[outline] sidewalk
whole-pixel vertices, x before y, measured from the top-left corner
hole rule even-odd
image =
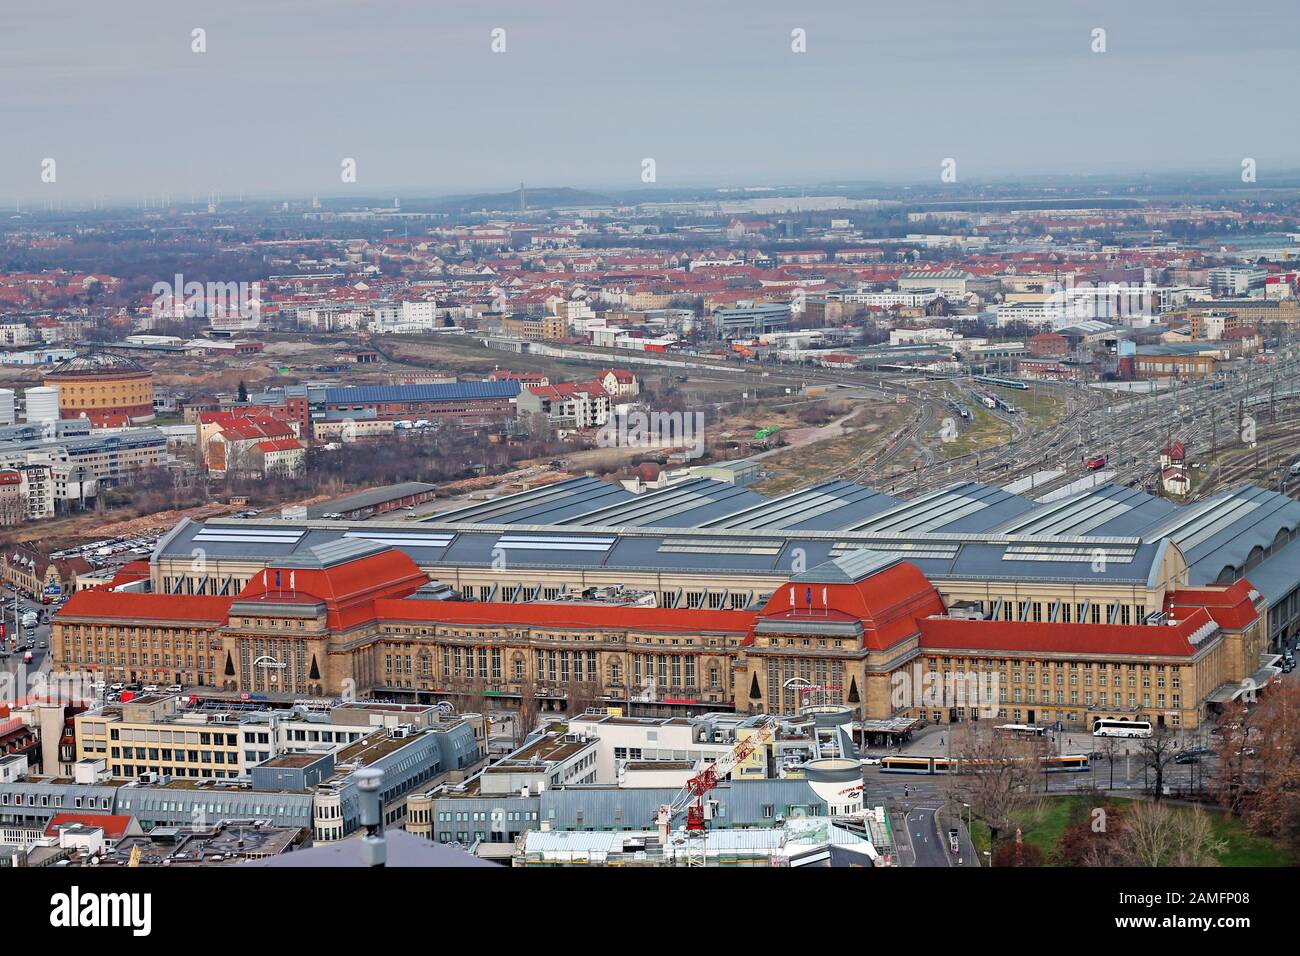
[[[1114,752],[1117,762],[1130,753],[1135,759],[1141,752],[1142,741],[1138,739],[1095,737],[1085,730],[1070,730],[1059,734],[1049,731],[1043,738],[1055,752],[1063,754],[1095,754],[1098,760],[1105,760],[1105,749],[1109,741],[1114,741]],[[863,750],[864,755],[879,756],[896,753],[929,756],[949,755],[954,745],[954,728],[960,739],[962,725],[932,724],[917,731],[909,742],[899,748],[870,747]],[[1187,748],[1205,745],[1200,734],[1186,733],[1175,736],[1172,745],[1174,752]],[[990,729],[1003,721],[979,721],[981,727]]]

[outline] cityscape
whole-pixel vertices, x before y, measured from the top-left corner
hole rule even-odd
[[[843,60],[849,5],[701,15],[715,62],[697,47],[662,53],[662,93],[623,71],[670,35],[637,15],[576,4],[546,20],[526,7],[237,3],[228,9],[134,12],[111,24],[89,8],[59,53],[47,13],[24,15],[16,36],[42,89],[10,110],[42,112],[0,172],[0,866],[60,879],[51,926],[146,926],[148,916],[108,913],[110,893],[168,869],[205,870],[226,893],[263,868],[464,868],[513,882],[515,869],[862,868],[923,871],[930,894],[993,893],[986,870],[1117,871],[1094,892],[1109,927],[1248,928],[1261,905],[1235,874],[1300,863],[1300,138],[1272,104],[1213,93],[1218,59],[1272,82],[1279,4],[1245,18],[1195,2],[1177,25],[1162,4],[1034,15],[945,5],[927,52],[925,14],[889,10],[868,42],[890,48],[865,74]],[[99,87],[133,116],[198,99],[247,109],[215,139],[176,128],[176,149],[104,125]],[[1147,923],[1154,905],[1192,904],[1152,872],[1217,869],[1216,894]],[[1035,145],[1012,146],[1054,96],[1080,114],[1047,119]],[[417,92],[414,32],[447,57]],[[1192,131],[1182,102],[1160,117],[1171,82],[1206,100]],[[318,109],[329,88],[318,57],[339,61],[337,114]],[[924,72],[970,78],[942,105]],[[394,31],[393,47],[357,75],[356,53]],[[307,17],[279,60],[267,36]],[[1060,74],[1035,90],[1030,64],[1060,61]],[[872,102],[868,140],[846,112]]]

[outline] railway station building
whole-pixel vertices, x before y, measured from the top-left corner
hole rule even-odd
[[[773,499],[726,483],[699,478],[640,496],[596,479],[580,478],[411,523],[221,519],[180,525],[160,543],[134,593],[92,589],[75,594],[54,621],[54,661],[68,669],[93,669],[113,680],[192,685],[270,696],[357,696],[426,703],[454,696],[512,703],[527,695],[554,712],[595,704],[649,717],[714,711],[791,714],[810,703],[846,706],[862,721],[911,716],[939,722],[984,718],[1085,727],[1097,718],[1148,719],[1156,726],[1194,727],[1234,698],[1265,685],[1276,673],[1276,649],[1293,639],[1297,566],[1290,561],[1300,502],[1248,487],[1184,508],[1130,489],[1110,485],[1048,505],[970,482],[904,502],[850,482],[829,482]],[[946,691],[958,685],[985,690],[972,701]]]

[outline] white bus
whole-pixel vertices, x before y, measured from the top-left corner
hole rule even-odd
[[[1096,719],[1093,725],[1093,737],[1149,738],[1152,734],[1152,724],[1147,721],[1133,721],[1110,719]]]
[[[1047,728],[1034,725],[1012,724],[995,726],[995,731],[1016,736],[1033,737],[1040,737],[1044,736]]]

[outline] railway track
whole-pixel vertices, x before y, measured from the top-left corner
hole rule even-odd
[[[1044,429],[1033,429],[1023,416],[991,411],[1011,432],[1010,439],[996,446],[941,460],[932,439],[952,395],[945,381],[957,386],[959,398],[966,400],[964,385],[952,380],[928,380],[900,375],[809,370],[798,376],[803,384],[837,384],[880,391],[882,398],[901,393],[916,405],[916,413],[889,436],[884,445],[836,470],[834,477],[860,482],[902,495],[921,494],[966,479],[1001,485],[1039,470],[1059,470],[1061,474],[1034,487],[1035,497],[1063,488],[1089,474],[1083,463],[1088,455],[1105,454],[1115,483],[1156,488],[1159,452],[1172,440],[1181,440],[1189,453],[1207,454],[1236,439],[1242,413],[1269,423],[1260,433],[1260,455],[1283,456],[1288,448],[1300,451],[1300,437],[1288,420],[1300,414],[1300,386],[1290,385],[1300,377],[1300,353],[1292,352],[1265,368],[1248,367],[1222,379],[1184,384],[1112,404],[1101,391],[1079,384],[1039,383],[1065,400],[1066,410],[1059,420]],[[1192,497],[1196,499],[1253,474],[1256,451],[1251,449],[1220,464]],[[911,448],[919,458],[912,469],[902,470],[897,462]]]

